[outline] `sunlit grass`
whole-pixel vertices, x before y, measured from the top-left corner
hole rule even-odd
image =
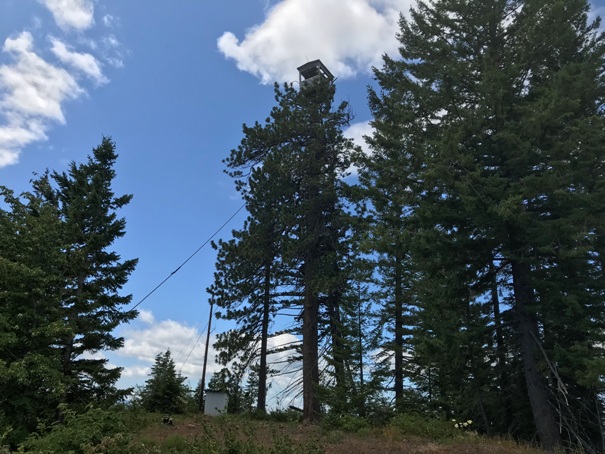
[[[417,414],[401,414],[394,417],[388,424],[378,427],[370,425],[367,421],[351,416],[327,418],[319,425],[306,425],[278,415],[275,419],[271,417],[227,415],[216,417],[198,415],[175,415],[173,425],[162,424],[162,415],[138,411],[122,410],[112,415],[120,432],[93,437],[83,435],[100,428],[107,421],[108,415],[102,412],[96,412],[81,420],[77,416],[72,427],[58,428],[56,433],[40,437],[23,452],[35,454],[50,454],[68,451],[56,451],[66,435],[87,441],[81,445],[70,445],[69,452],[76,454],[162,454],[166,453],[243,454],[359,454],[370,452],[502,453],[527,454],[541,452],[526,446],[520,446],[511,440],[491,439],[478,435],[472,428],[472,422],[444,421],[429,419]]]

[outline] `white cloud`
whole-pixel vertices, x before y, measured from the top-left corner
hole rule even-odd
[[[151,367],[141,366],[131,366],[123,368],[121,376],[127,378],[135,378],[146,377],[150,375],[151,371]]]
[[[127,329],[122,334],[125,339],[124,347],[112,353],[112,361],[121,364],[123,368],[122,377],[128,381],[128,387],[137,384],[142,385],[151,372],[151,367],[154,363],[156,355],[170,349],[175,363],[176,369],[189,378],[190,383],[193,387],[201,377],[204,357],[204,349],[205,333],[201,333],[199,329],[173,320],[156,321],[151,311],[141,310],[138,318],[149,326],[139,329]],[[272,354],[268,357],[269,368],[279,370],[283,374],[268,378],[271,385],[268,395],[268,403],[274,406],[286,388],[293,383],[297,383],[301,379],[300,362],[289,366],[285,360],[291,353],[286,351]],[[209,349],[206,380],[207,384],[214,372],[218,372],[223,366],[219,365],[215,360],[217,354],[212,345],[216,339],[212,334]],[[283,334],[269,339],[267,346],[271,349],[301,341],[295,335]]]
[[[9,38],[4,42],[3,51],[11,54],[15,61],[14,65],[0,65],[0,80],[4,94],[0,105],[7,112],[11,112],[25,116],[39,116],[63,123],[65,121],[61,105],[64,100],[76,98],[83,93],[73,76],[63,69],[52,65],[41,58],[33,50],[33,38],[29,32],[23,32],[14,39]]]
[[[94,352],[90,351],[85,351],[84,353],[80,355],[78,359],[83,359],[98,360],[107,359],[103,352],[97,351]]]
[[[58,26],[65,30],[72,28],[78,30],[85,30],[91,27],[94,23],[94,4],[93,0],[41,0],[44,5],[50,10]]]
[[[46,128],[40,121],[33,120],[25,124],[24,120],[20,118],[13,118],[5,125],[0,126],[0,168],[17,163],[19,155],[20,149],[30,143],[47,139],[45,132]]]
[[[139,312],[139,316],[138,318],[142,321],[147,324],[153,324],[155,321],[154,317],[152,312],[147,310],[142,310]]]
[[[140,360],[153,362],[156,355],[169,349],[172,351],[173,356],[178,355],[180,351],[189,341],[193,337],[197,337],[195,329],[172,320],[166,320],[153,324],[147,328],[139,330],[135,329],[130,329],[125,332],[125,343],[123,348],[117,352],[122,356],[127,356],[134,357]],[[153,316],[150,312],[146,317],[148,319]]]
[[[109,35],[105,37],[104,37],[102,41],[106,48],[118,48],[122,45],[120,43],[114,35]]]
[[[34,30],[38,30],[41,29],[42,25],[42,21],[38,16],[34,16],[32,19],[32,27]]]
[[[115,22],[116,22],[116,18],[113,15],[109,14],[105,14],[102,19],[103,23],[106,27],[113,27]]]
[[[288,361],[294,351],[284,351],[268,355],[268,362],[269,368],[278,371],[275,375],[268,378],[268,385],[270,385],[267,395],[267,407],[286,407],[289,405],[302,406],[302,401],[299,395],[302,389],[302,361]],[[273,337],[268,340],[268,348],[273,349],[282,346],[296,344],[300,344],[301,340],[295,336],[290,334],[281,334],[281,335]]]
[[[600,6],[598,5],[594,2],[591,3],[591,8],[589,14],[589,19],[590,21],[594,21],[598,17],[604,18],[605,16],[605,6]],[[604,27],[603,23],[601,23],[601,25],[600,30],[603,31]]]
[[[353,140],[355,144],[361,147],[364,153],[368,155],[371,154],[371,150],[364,138],[364,136],[372,136],[374,130],[367,120],[366,122],[360,122],[352,124],[342,133],[345,137]]]
[[[34,50],[32,35],[28,32],[23,32],[16,37],[5,40],[2,50],[13,58],[12,64],[0,65],[0,137],[0,167],[16,163],[21,149],[30,143],[46,139],[46,132],[52,122],[65,123],[62,105],[65,101],[77,98],[85,93],[71,74],[64,69],[53,65],[41,58]]]
[[[132,358],[138,362],[134,365],[126,366],[124,376],[129,377],[144,377],[148,375],[150,368],[158,354],[170,350],[177,369],[184,375],[192,379],[198,379],[201,375],[204,357],[204,343],[200,342],[200,334],[196,328],[171,320],[156,322],[151,311],[141,311],[139,318],[149,326],[143,329],[127,329],[123,334],[125,339],[124,346],[114,353],[123,358]],[[208,374],[221,369],[214,361],[216,353],[210,345],[208,368]],[[210,342],[214,342],[213,337]]]
[[[227,57],[235,60],[239,69],[253,74],[266,84],[275,81],[292,81],[298,78],[296,68],[310,60],[321,59],[335,76],[344,78],[353,76],[381,63],[381,57],[385,52],[394,54],[397,50],[396,33],[398,29],[399,13],[408,11],[412,0],[300,0],[283,0],[268,10],[265,21],[249,30],[241,42],[232,32],[225,32],[218,40],[218,48]]]
[[[352,139],[354,143],[362,149],[363,153],[369,156],[373,153],[363,136],[372,136],[374,130],[367,121],[365,122],[360,122],[352,124],[342,133],[347,138]],[[346,170],[349,175],[354,176],[358,174],[358,169],[355,165]]]
[[[102,48],[103,54],[103,59],[109,64],[114,67],[118,68],[122,68],[124,65],[123,61],[125,56],[128,52],[124,49],[122,45],[114,35],[109,35],[101,38],[100,44]]]
[[[62,63],[66,64],[83,73],[98,85],[104,84],[108,82],[108,79],[102,73],[100,64],[92,54],[86,53],[81,53],[73,51],[63,42],[55,38],[51,38],[52,46],[52,51],[59,59]]]

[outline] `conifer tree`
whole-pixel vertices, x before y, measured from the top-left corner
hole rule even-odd
[[[440,303],[466,340],[459,341],[479,348],[460,364],[461,377],[473,377],[481,389],[495,380],[479,371],[486,366],[475,363],[490,344],[480,332],[497,322],[482,306],[493,305],[493,282],[500,282],[499,291],[508,296],[512,308],[516,351],[520,358],[529,406],[540,441],[546,449],[552,451],[563,442],[595,445],[595,431],[577,422],[588,420],[586,409],[571,403],[602,389],[602,381],[591,379],[590,392],[586,380],[601,362],[602,299],[599,295],[600,278],[595,261],[599,224],[590,213],[603,210],[596,200],[599,190],[589,183],[602,171],[599,142],[603,136],[603,38],[587,18],[589,5],[586,1],[506,0],[475,1],[443,0],[434,2],[419,2],[408,19],[400,19],[400,59],[385,58],[383,68],[375,72],[382,92],[370,94],[377,142],[396,156],[414,202],[408,221],[413,224],[411,247],[426,292],[420,305],[435,315]],[[465,319],[465,311],[476,308],[475,317]],[[470,333],[468,322],[480,331]],[[447,346],[447,337],[436,340]]]
[[[59,404],[83,407],[92,401],[111,404],[129,391],[117,391],[114,385],[120,374],[120,368],[110,369],[106,367],[107,360],[84,358],[86,354],[120,347],[123,341],[111,332],[120,323],[136,316],[136,312],[122,312],[120,307],[131,299],[117,294],[136,264],[135,260],[120,262],[120,256],[108,250],[115,240],[124,234],[125,220],[117,218],[115,211],[130,201],[130,196],[115,197],[110,187],[116,172],[112,168],[116,158],[115,146],[110,139],[104,139],[85,165],[71,164],[68,173],[47,172],[32,181],[32,191],[17,197],[5,187],[0,190],[7,209],[0,209],[0,323],[0,381],[3,391],[0,400],[0,411],[15,429],[11,436],[17,441],[35,428],[38,422],[60,417]]]
[[[68,333],[57,343],[61,350],[61,365],[66,384],[64,399],[66,403],[85,403],[93,399],[114,401],[126,394],[113,387],[120,375],[120,368],[107,368],[107,359],[84,358],[83,354],[107,350],[115,350],[123,346],[123,339],[114,335],[113,330],[120,324],[133,319],[137,315],[136,311],[123,311],[122,307],[130,302],[131,296],[120,295],[119,291],[136,265],[137,259],[124,260],[110,248],[114,242],[125,234],[125,219],[118,217],[116,212],[131,200],[131,195],[115,196],[111,185],[116,175],[113,167],[117,158],[115,143],[109,138],[103,138],[101,144],[95,148],[85,164],[70,163],[68,172],[47,174],[33,184],[35,188],[49,203],[54,204],[58,211],[65,247],[64,251],[66,267],[63,271],[65,282],[61,297],[61,309]]]
[[[173,358],[169,349],[166,352],[156,355],[154,364],[151,369],[150,377],[146,382],[140,393],[141,404],[144,409],[151,412],[160,412],[170,414],[183,412],[185,408],[190,391],[184,383],[188,379],[177,372]]]
[[[216,346],[220,351],[220,362],[225,365],[236,359],[241,359],[244,352],[246,366],[258,359],[258,370],[257,411],[265,413],[268,369],[267,361],[268,351],[268,341],[272,334],[269,329],[275,315],[287,302],[289,298],[283,295],[281,289],[292,283],[292,272],[279,252],[283,248],[284,226],[280,219],[292,196],[288,190],[290,182],[279,180],[284,177],[278,172],[278,168],[272,165],[272,157],[268,157],[263,166],[252,169],[246,186],[240,188],[250,214],[242,230],[232,231],[234,238],[228,242],[222,241],[213,245],[218,251],[214,283],[208,290],[219,308],[217,317],[237,322],[236,334],[230,332],[219,335]]]
[[[63,250],[64,246],[58,214],[55,206],[46,202],[34,193],[26,193],[20,198],[4,187],[0,190],[6,209],[0,209],[0,390],[0,432],[10,429],[6,442],[16,444],[24,439],[37,425],[39,421],[52,419],[57,402],[61,399],[64,386],[59,353],[53,346],[66,332],[63,322],[60,300],[65,281],[62,275],[66,265]]]
[[[341,223],[342,208],[339,193],[338,175],[348,168],[351,143],[342,136],[342,128],[348,124],[350,117],[345,103],[333,110],[334,85],[325,79],[297,91],[288,83],[281,89],[276,85],[276,105],[264,125],[257,123],[252,127],[244,127],[245,137],[238,149],[233,150],[226,162],[240,190],[254,199],[254,181],[247,178],[252,169],[265,167],[269,185],[283,193],[288,203],[277,205],[276,219],[283,236],[280,259],[288,269],[290,278],[296,279],[302,296],[302,338],[304,419],[316,422],[320,413],[320,403],[317,396],[320,381],[319,366],[319,336],[321,307],[335,311],[341,300],[334,282],[340,281],[338,259],[338,243],[347,227]]]
[[[412,284],[414,278],[409,253],[409,227],[406,216],[414,203],[410,187],[409,169],[399,168],[403,163],[399,156],[400,150],[396,147],[388,147],[389,140],[394,140],[383,128],[382,135],[367,139],[374,151],[371,156],[363,156],[360,160],[359,180],[361,189],[356,195],[360,200],[360,212],[367,234],[361,245],[366,254],[370,254],[370,260],[374,267],[374,272],[371,278],[373,285],[372,299],[375,304],[381,307],[377,322],[379,331],[390,334],[379,342],[381,362],[390,364],[393,358],[394,371],[389,366],[384,378],[389,379],[394,376],[392,389],[395,396],[395,405],[398,410],[403,410],[404,386],[404,358],[411,348],[409,340],[412,323],[410,316],[415,306]],[[394,122],[398,121],[396,115],[391,115],[383,121]]]

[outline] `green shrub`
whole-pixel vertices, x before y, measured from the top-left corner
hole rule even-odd
[[[270,412],[267,419],[271,421],[278,422],[298,422],[301,418],[301,412],[295,410],[289,409],[277,409]]]
[[[326,452],[321,446],[319,442],[312,440],[302,444],[296,442],[286,435],[273,432],[273,442],[271,447],[268,452],[271,454],[322,454]],[[265,452],[267,451],[259,451],[259,453]]]
[[[391,421],[389,425],[398,429],[403,435],[414,436],[429,438],[438,440],[443,439],[454,438],[459,434],[451,422],[434,419],[430,419],[416,414],[401,414],[394,417]]]
[[[98,445],[105,439],[124,432],[125,427],[119,414],[114,411],[89,407],[85,413],[77,414],[63,405],[61,409],[65,422],[53,424],[49,427],[41,426],[38,433],[31,434],[22,445],[22,449],[28,452],[44,454],[50,453],[73,454],[83,453],[85,449]]]
[[[344,414],[346,415],[327,414],[322,420],[322,427],[329,430],[342,430],[346,432],[357,432],[361,429],[369,427],[369,422],[365,419],[357,416]]]
[[[128,408],[123,410],[119,413],[122,420],[128,433],[135,433],[145,428],[160,423],[162,415],[157,413],[150,413],[139,408]]]
[[[122,434],[117,434],[114,436],[109,436],[105,437],[97,444],[87,444],[82,446],[84,454],[118,454],[131,453],[129,439]],[[142,451],[146,454],[148,452]]]
[[[186,438],[180,435],[173,434],[169,436],[163,443],[163,448],[171,452],[189,452],[189,444]]]

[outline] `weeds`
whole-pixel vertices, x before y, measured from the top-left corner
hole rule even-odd
[[[346,432],[355,433],[370,426],[366,419],[357,416],[349,415],[337,415],[329,414],[322,421],[322,428],[329,430],[341,430]]]
[[[453,425],[458,422],[431,420],[416,414],[398,415],[380,429],[373,427],[364,419],[353,416],[326,417],[320,427],[295,424],[290,421],[290,414],[239,416],[228,415],[212,418],[198,415],[178,418],[173,426],[160,425],[160,415],[128,411],[118,412],[91,408],[82,415],[66,414],[65,424],[42,428],[48,432],[30,437],[18,452],[36,454],[167,454],[189,453],[194,454],[319,454],[327,452],[391,452],[394,446],[430,446],[434,452],[461,452],[526,453],[534,451],[519,448],[515,444],[483,438],[468,429],[472,423],[465,421],[468,425],[461,430]],[[0,454],[10,454],[9,450],[0,450]]]
[[[414,436],[439,440],[452,439],[456,437],[459,433],[454,426],[447,421],[442,421],[433,419],[429,419],[419,415],[413,414],[402,414],[394,417],[390,422],[389,426],[397,428],[403,434],[409,436]]]

